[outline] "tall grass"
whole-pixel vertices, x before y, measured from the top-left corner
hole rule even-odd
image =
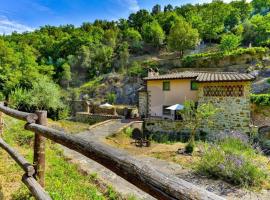
[[[91,176],[86,176],[79,173],[76,165],[67,162],[64,158],[62,152],[57,144],[55,144],[47,140],[46,145],[46,174],[45,178],[46,186],[46,190],[51,195],[52,199],[57,200],[69,199],[76,200],[82,200],[86,199],[101,200],[106,199],[106,196],[102,194],[96,186]],[[2,191],[7,199],[25,200],[29,199],[33,199],[25,186],[20,181],[23,172],[15,162],[5,153],[1,149],[0,154],[0,184],[2,184]],[[14,147],[31,162],[33,157],[33,133],[23,130],[24,122],[19,121],[9,117],[4,117],[6,124],[3,137],[10,145]]]

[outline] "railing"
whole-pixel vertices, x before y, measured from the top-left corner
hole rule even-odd
[[[27,113],[11,109],[0,104],[0,111],[10,116],[27,122],[25,129],[35,133],[34,152],[34,164],[32,165],[25,160],[20,154],[1,139],[0,140],[0,147],[4,149],[21,167],[25,172],[22,178],[23,183],[25,184],[36,199],[41,200],[49,200],[51,199],[44,189],[45,159],[45,138],[46,138],[82,154],[87,157],[96,161],[143,190],[158,199],[207,199],[218,200],[223,198],[176,177],[159,171],[154,168],[150,165],[144,163],[140,160],[114,148],[99,143],[95,141],[88,142],[79,137],[60,131],[46,127],[47,123],[47,115],[46,111],[37,111],[35,114],[31,113]]]

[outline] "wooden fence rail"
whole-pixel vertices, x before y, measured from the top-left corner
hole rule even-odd
[[[79,137],[38,124],[27,121],[30,119],[24,116],[32,116],[31,118],[36,120],[37,122],[39,117],[32,118],[35,115],[27,114],[4,106],[0,106],[0,111],[13,117],[24,120],[28,122],[25,126],[26,130],[32,131],[41,136],[51,140],[77,152],[81,153],[87,157],[96,161],[127,180],[145,191],[158,199],[194,199],[198,200],[200,199],[221,200],[223,198],[176,177],[159,171],[155,169],[148,164],[143,163],[142,161],[119,150],[99,143],[94,141],[89,142]],[[42,188],[29,174],[25,174],[22,181],[27,185],[29,189],[36,198],[46,200],[50,198],[45,192],[41,190]],[[42,161],[41,163],[36,163],[39,165],[43,165]],[[43,179],[45,177],[38,177]],[[33,149],[36,151],[39,149]]]

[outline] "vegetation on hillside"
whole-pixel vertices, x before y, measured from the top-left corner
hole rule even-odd
[[[227,4],[220,0],[215,0],[211,3],[199,4],[194,5],[190,4],[179,6],[166,5],[162,11],[161,5],[154,5],[152,12],[142,9],[132,14],[126,19],[120,19],[116,21],[97,20],[92,23],[84,22],[79,28],[72,25],[63,25],[58,27],[47,25],[34,31],[21,34],[15,32],[10,35],[0,35],[0,83],[1,97],[7,100],[13,95],[25,92],[30,92],[40,77],[44,77],[65,89],[78,86],[103,74],[111,72],[126,73],[133,76],[145,74],[143,70],[144,64],[130,62],[130,57],[160,51],[178,51],[182,57],[184,50],[195,48],[200,42],[213,43],[220,43],[220,49],[227,54],[232,54],[238,46],[269,46],[270,37],[269,33],[270,25],[269,1],[253,0],[250,4],[245,0],[237,0]],[[18,106],[22,109],[26,109],[28,105],[16,102],[14,106]],[[184,58],[184,63],[193,61],[190,57]],[[56,110],[50,106],[45,109]],[[41,107],[36,104],[32,107]]]

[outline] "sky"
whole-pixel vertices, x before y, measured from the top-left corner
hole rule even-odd
[[[212,0],[0,0],[0,34],[9,34],[14,31],[20,32],[31,31],[44,25],[55,25],[72,24],[79,27],[84,22],[92,22],[96,19],[116,20],[120,18],[127,18],[130,13],[138,11],[140,9],[144,9],[151,10],[155,4],[159,4],[163,6],[171,3],[174,6],[179,6],[188,3],[193,3],[191,4],[209,2]]]

